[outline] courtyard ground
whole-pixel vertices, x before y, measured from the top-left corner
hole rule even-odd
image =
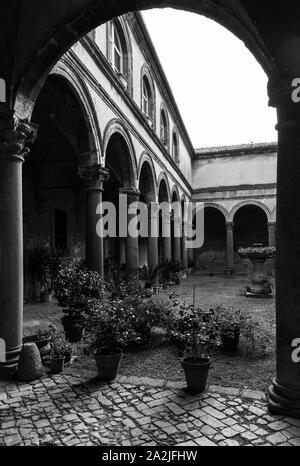
[[[266,386],[275,372],[273,351],[268,357],[270,369],[267,374],[264,360],[251,363],[241,358],[231,357],[232,365],[228,364],[228,355],[214,363],[206,393],[193,395],[186,392],[185,385],[176,353],[171,348],[162,348],[150,358],[150,351],[125,355],[119,377],[113,384],[103,384],[98,381],[94,363],[90,360],[83,359],[66,368],[63,374],[52,376],[46,373],[42,379],[28,383],[0,382],[0,445],[107,445],[111,446],[148,445],[192,446],[211,445],[300,445],[300,420],[271,415],[267,409],[266,392],[249,389],[249,377],[244,378],[244,371],[248,365],[249,374],[261,371],[261,379]],[[194,275],[175,288],[181,299],[190,298],[194,283],[198,284],[197,299],[202,305],[233,304],[240,305],[244,310],[255,313],[266,326],[274,326],[274,300],[249,300],[239,295],[239,291],[247,282],[246,277],[216,278]],[[55,306],[41,305],[25,306],[25,333],[31,333],[38,324],[53,322],[59,327],[61,315]],[[215,382],[222,380],[222,386]]]
[[[224,354],[220,351],[213,355],[209,379],[209,383],[225,387],[246,388],[266,391],[275,373],[275,302],[274,298],[261,299],[247,298],[240,294],[245,288],[248,283],[248,277],[241,275],[226,277],[222,275],[212,277],[202,274],[195,274],[182,281],[180,286],[169,287],[167,291],[159,295],[156,299],[168,302],[170,292],[176,292],[178,299],[191,301],[194,285],[196,285],[196,305],[208,308],[220,305],[228,306],[233,305],[239,308],[245,313],[251,314],[262,325],[261,334],[269,337],[270,341],[266,356],[254,359],[245,356],[243,348],[243,337],[241,337],[240,349],[236,355]],[[123,359],[120,371],[121,375],[158,378],[163,378],[173,381],[184,381],[184,375],[181,367],[180,358],[175,347],[167,346],[158,349],[147,348],[125,353]],[[25,305],[25,334],[34,331],[39,322],[46,326],[51,321],[61,330],[61,311],[56,305],[35,305]],[[93,358],[81,354],[75,366],[93,370],[95,365]]]

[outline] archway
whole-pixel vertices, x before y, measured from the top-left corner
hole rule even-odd
[[[201,249],[194,252],[197,259],[197,266],[201,268],[209,268],[213,260],[214,265],[221,266],[223,271],[226,264],[226,220],[222,211],[216,207],[206,206],[204,210],[204,243]]]
[[[171,214],[171,242],[172,260],[176,265],[176,267],[181,267],[181,249],[182,243],[181,245],[182,233],[182,206],[179,200],[178,189],[174,188],[171,200],[172,209]]]
[[[78,172],[79,164],[90,159],[95,142],[92,143],[87,122],[88,118],[78,97],[66,79],[51,74],[46,82],[37,100],[32,116],[39,125],[38,137],[30,156],[24,165],[23,174],[23,198],[25,277],[25,295],[29,298],[35,295],[35,284],[29,278],[32,274],[29,258],[31,251],[37,245],[42,246],[50,246],[61,252],[78,260],[85,259],[85,195]]]
[[[168,208],[168,212],[164,212],[160,208],[159,215],[159,232],[158,245],[159,263],[161,264],[167,261],[171,261],[172,257],[171,244],[170,237],[168,238],[163,236],[163,224],[170,228],[170,212]],[[158,203],[167,205],[170,201],[169,188],[167,178],[161,177],[159,182],[158,195]]]
[[[150,165],[149,161],[144,161],[141,168],[140,172],[139,181],[140,201],[148,206],[148,238],[139,237],[139,266],[147,265],[150,267],[154,265],[157,259],[151,256],[151,242],[152,240],[150,232],[151,229],[150,204],[156,202],[156,193],[154,175],[153,170]]]
[[[105,164],[110,174],[109,178],[104,182],[103,189],[103,201],[114,203],[116,214],[116,219],[118,219],[120,210],[119,205],[119,198],[120,194],[126,194],[129,203],[130,201],[130,188],[135,187],[135,179],[133,165],[133,155],[124,136],[121,132],[111,130],[111,134],[106,144],[105,159]],[[108,259],[119,265],[126,263],[126,251],[127,249],[126,238],[120,235],[118,220],[116,223],[116,237],[108,237],[104,239],[104,257],[107,264]],[[129,190],[127,194],[126,188]]]
[[[267,247],[268,243],[268,220],[266,214],[262,208],[256,205],[246,205],[238,209],[234,216],[234,248],[237,253],[238,247],[246,247],[253,246],[254,243],[260,243]]]

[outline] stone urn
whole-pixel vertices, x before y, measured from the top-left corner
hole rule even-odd
[[[250,284],[247,288],[246,296],[260,297],[264,297],[272,295],[270,284],[264,268],[264,265],[267,259],[275,258],[276,250],[274,247],[264,247],[261,245],[254,245],[253,247],[245,248],[240,248],[238,252],[240,257],[244,259],[249,259],[252,263],[252,270],[250,274]]]

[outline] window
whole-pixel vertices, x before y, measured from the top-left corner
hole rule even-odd
[[[175,162],[177,163],[179,162],[178,139],[176,134],[174,131],[172,141],[172,156]]]
[[[123,52],[120,37],[115,23],[113,21],[111,24],[111,58],[113,69],[117,72],[123,74],[123,62],[124,64]]]
[[[66,211],[58,209],[55,209],[54,214],[54,245],[55,249],[63,252],[67,252],[68,248],[68,215]]]
[[[146,76],[143,77],[142,88],[142,110],[145,115],[151,118],[151,112],[150,108],[151,102],[151,96],[149,83],[146,77]]]
[[[168,127],[166,115],[164,110],[161,111],[160,130],[160,134],[161,140],[165,146],[168,142]]]

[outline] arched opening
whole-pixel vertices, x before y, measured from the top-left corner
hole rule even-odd
[[[195,256],[197,259],[197,266],[200,268],[209,268],[213,261],[215,266],[222,266],[223,271],[226,264],[226,224],[224,214],[218,209],[214,207],[205,207],[204,212],[204,243],[202,248],[195,252]]]
[[[242,207],[235,213],[234,220],[234,248],[236,252],[241,247],[249,247],[256,243],[260,243],[264,246],[268,246],[268,222],[267,215],[261,207],[254,205],[247,205]]]
[[[179,200],[177,192],[174,190],[171,200],[172,205],[171,218],[171,241],[172,261],[177,264],[181,269],[181,256],[182,224],[182,219],[181,204]]]
[[[150,226],[151,218],[149,217],[150,211],[150,206],[151,202],[155,202],[155,184],[152,171],[149,162],[145,161],[142,166],[140,173],[139,184],[140,197],[140,201],[148,206],[148,233],[150,237]],[[142,266],[146,265],[150,266],[151,260],[149,253],[149,238],[139,236],[139,265]]]
[[[128,188],[134,185],[134,177],[130,150],[124,137],[120,132],[114,132],[110,137],[106,148],[105,161],[106,168],[111,172],[108,180],[104,182],[103,189],[103,201],[114,203],[116,214],[116,219],[119,219],[119,196],[121,188]],[[126,263],[126,238],[120,237],[119,234],[119,222],[116,222],[116,237],[108,237],[104,239],[104,258],[107,263],[108,258],[116,264],[119,265]]]
[[[159,215],[159,230],[158,247],[159,263],[161,264],[167,260],[171,260],[171,249],[170,251],[166,251],[164,245],[165,247],[165,239],[163,236],[163,221],[165,221],[163,218],[163,213],[161,209],[160,208]],[[158,196],[158,200],[159,204],[164,203],[169,203],[169,193],[168,189],[167,184],[164,178],[162,178],[159,185]]]
[[[39,127],[37,140],[23,168],[23,209],[25,273],[25,296],[29,298],[34,297],[36,284],[30,279],[33,273],[31,261],[29,259],[31,252],[36,245],[43,247],[48,246],[55,248],[66,256],[71,256],[79,261],[85,258],[85,195],[78,172],[80,162],[88,160],[92,151],[87,119],[80,101],[66,79],[57,76],[51,75],[46,82],[38,98],[34,108],[33,117]]]

